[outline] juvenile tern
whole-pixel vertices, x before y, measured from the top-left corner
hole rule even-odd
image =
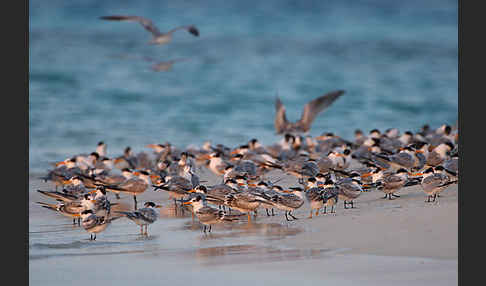
[[[94,214],[92,210],[85,210],[81,212],[82,223],[81,224],[85,230],[89,233],[90,233],[90,240],[96,240],[96,234],[101,232],[105,230],[112,221],[119,218],[120,217],[112,217],[98,216]]]
[[[381,185],[377,188],[385,193],[385,195],[384,200],[388,197],[391,201],[392,200],[392,196],[396,197],[400,197],[401,196],[395,194],[395,191],[396,192],[402,188],[407,183],[408,179],[408,174],[409,174],[407,170],[403,168],[400,169],[395,172],[397,173],[384,177],[381,181]]]
[[[289,221],[288,215],[290,215],[294,220],[298,219],[292,215],[292,211],[294,211],[299,208],[304,204],[304,190],[299,187],[293,187],[288,190],[281,190],[282,194],[273,195],[270,200],[274,203],[275,207],[281,210],[285,210],[285,216],[287,221]]]

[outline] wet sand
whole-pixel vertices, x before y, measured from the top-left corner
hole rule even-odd
[[[190,285],[197,283],[204,285],[245,285],[249,283],[271,285],[314,285],[318,283],[339,283],[343,285],[426,285],[458,285],[458,185],[446,189],[435,203],[424,203],[426,197],[418,185],[398,191],[401,197],[393,200],[384,199],[380,191],[365,192],[356,200],[354,209],[344,209],[340,200],[335,214],[323,214],[308,220],[309,208],[307,202],[294,213],[298,220],[287,222],[283,212],[277,210],[275,216],[268,217],[263,209],[259,210],[256,220],[248,224],[244,215],[243,222],[213,226],[212,233],[204,234],[197,220],[192,220],[190,211],[176,211],[166,192],[148,191],[138,197],[139,204],[149,200],[162,204],[160,220],[149,226],[149,237],[140,237],[138,226],[124,218],[115,221],[93,241],[89,241],[89,234],[79,227],[72,225],[72,220],[40,207],[35,202],[48,200],[39,196],[35,189],[54,189],[52,184],[42,182],[33,176],[29,182],[29,281],[31,285],[87,285],[115,284],[119,285],[150,284]],[[270,180],[285,178],[278,183],[285,186],[296,185],[296,178],[274,171],[269,176]],[[132,208],[133,198],[125,195],[119,201],[110,195],[111,201],[120,203],[117,208]],[[204,169],[201,177],[210,185],[217,183],[219,179]]]

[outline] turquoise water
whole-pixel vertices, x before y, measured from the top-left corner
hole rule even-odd
[[[445,123],[454,124],[458,116],[458,36],[457,1],[211,1],[210,5],[203,1],[50,1],[30,0],[29,5],[29,112],[30,172],[44,172],[51,162],[64,159],[73,154],[93,151],[98,141],[107,142],[109,156],[121,154],[124,147],[131,146],[135,152],[148,151],[145,144],[169,142],[180,147],[207,141],[234,146],[256,137],[265,144],[271,144],[280,138],[274,134],[274,101],[277,91],[287,109],[287,116],[291,121],[299,118],[304,103],[326,92],[337,89],[345,89],[347,93],[314,121],[310,134],[315,136],[329,130],[349,139],[357,127],[365,131],[395,127],[402,131],[419,129],[425,123],[435,126]],[[200,29],[200,37],[196,38],[184,31],[176,32],[172,43],[162,46],[147,45],[151,36],[138,23],[101,21],[98,17],[111,14],[139,15],[151,18],[162,32],[180,25],[194,24]],[[190,61],[177,63],[170,72],[153,72],[144,55],[161,61],[190,57]]]

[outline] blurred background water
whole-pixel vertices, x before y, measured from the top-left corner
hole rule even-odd
[[[410,1],[362,0],[358,1],[285,1],[281,0],[213,1],[111,1],[51,1],[29,0],[29,173],[43,172],[50,167],[49,163],[64,159],[73,154],[93,152],[98,141],[107,142],[109,156],[121,154],[127,145],[136,151],[148,151],[145,144],[169,142],[183,148],[190,144],[201,144],[206,140],[231,146],[242,144],[253,137],[269,145],[280,138],[274,134],[274,102],[277,91],[287,109],[287,117],[293,121],[300,117],[303,105],[308,101],[331,90],[343,89],[347,92],[314,121],[310,134],[314,136],[329,131],[350,139],[355,129],[369,130],[396,127],[402,131],[417,130],[426,122],[434,128],[444,123],[454,124],[458,116],[458,3],[450,0]],[[194,24],[200,29],[200,37],[195,37],[184,31],[175,32],[172,43],[162,46],[147,45],[151,37],[138,23],[102,21],[99,16],[115,14],[143,16],[152,19],[162,32],[181,25]],[[190,61],[176,63],[170,72],[155,72],[150,69],[151,63],[143,60],[144,55],[161,61],[191,57]]]

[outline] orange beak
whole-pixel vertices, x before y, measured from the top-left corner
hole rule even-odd
[[[422,150],[415,150],[415,153],[422,153],[423,155],[424,151]]]
[[[138,176],[142,173],[136,171],[132,173],[136,176]]]
[[[233,154],[237,154],[240,152],[238,151],[240,150],[236,149],[231,152],[229,153],[233,155]]]
[[[314,138],[317,140],[323,141],[327,139],[327,136],[318,136]]]
[[[257,187],[257,185],[255,184],[248,184],[249,187]]]
[[[211,159],[211,156],[208,154],[204,154],[200,156],[197,158],[200,160],[207,160]]]
[[[238,186],[244,186],[246,184],[242,183],[238,183]]]
[[[415,176],[421,176],[424,174],[422,173],[413,173],[410,175]]]
[[[162,205],[156,205],[155,208],[162,208]]]
[[[362,175],[361,174],[361,178],[365,178],[373,175],[373,173],[369,172],[371,173],[366,173]]]
[[[289,190],[282,190],[282,192],[287,193],[291,193],[291,191]]]
[[[70,181],[68,180],[62,180],[63,184],[70,184]]]
[[[190,201],[186,202],[181,203],[184,205],[191,204],[193,203]]]
[[[190,189],[192,190],[189,190],[186,192],[193,193],[197,191],[194,189]]]
[[[55,166],[57,167],[61,165],[65,165],[67,163],[63,161],[60,162],[56,163]]]
[[[90,194],[96,193],[96,190],[92,190],[94,191],[87,192]]]
[[[113,164],[117,164],[123,161],[124,160],[120,158],[116,158],[113,162],[115,163]]]
[[[155,181],[161,178],[160,176],[153,174],[149,176],[151,177],[150,178],[154,181]]]

